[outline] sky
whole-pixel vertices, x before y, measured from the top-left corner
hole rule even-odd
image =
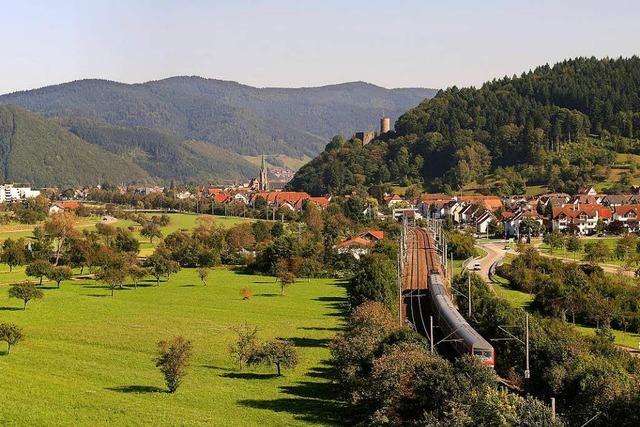
[[[621,0],[456,1],[452,0],[278,0],[270,1],[248,0],[171,1],[165,0],[83,0],[16,1],[0,0],[1,24],[0,94],[86,78],[100,78],[129,83],[136,83],[179,75],[192,75],[234,81],[260,87],[291,87],[314,86],[351,81],[364,81],[387,87],[440,87],[477,85],[496,77],[519,74],[536,66],[578,56],[614,57],[640,54],[640,2]]]

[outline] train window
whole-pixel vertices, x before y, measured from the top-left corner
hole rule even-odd
[[[473,354],[483,360],[490,360],[492,357],[492,353],[491,351],[475,350]]]

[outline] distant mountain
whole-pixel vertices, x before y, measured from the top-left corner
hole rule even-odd
[[[115,183],[144,182],[152,182],[151,176],[140,167],[121,157],[108,152],[97,146],[90,144],[53,122],[28,111],[15,107],[0,106],[0,177],[3,181],[27,183],[37,186],[71,186],[85,184],[97,184],[104,181]]]
[[[140,84],[125,84],[102,80],[83,80],[0,96],[0,104],[14,104],[49,117],[84,117],[98,119],[112,125],[123,127],[141,127],[166,130],[183,139],[206,141],[240,155],[281,154],[293,157],[314,156],[321,151],[331,136],[338,134],[349,136],[358,130],[377,129],[379,117],[383,114],[395,119],[403,112],[435,94],[436,90],[419,88],[401,89],[388,89],[361,82],[348,83],[314,88],[256,88],[232,82],[194,77],[174,77]]]
[[[60,124],[82,139],[122,158],[145,170],[155,181],[164,182],[175,180],[182,182],[223,182],[242,181],[258,175],[258,167],[250,163],[239,155],[214,145],[200,141],[184,140],[167,131],[156,130],[140,127],[129,128],[110,125],[96,119],[80,118],[71,118],[57,119]]]

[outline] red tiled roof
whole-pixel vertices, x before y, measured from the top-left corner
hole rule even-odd
[[[228,194],[224,193],[215,193],[214,196],[215,201],[218,203],[225,203],[231,200],[232,198],[232,196]]]
[[[374,246],[375,246],[375,242],[372,241],[361,237],[356,237],[339,243],[335,245],[335,248],[340,248],[350,246],[360,246],[370,248]]]
[[[55,204],[56,205],[64,209],[68,209],[72,210],[76,209],[80,207],[80,202],[76,201],[63,201]]]
[[[615,208],[615,213],[619,216],[624,216],[631,211],[635,212],[637,216],[640,212],[640,205],[635,204],[633,205],[622,205]]]
[[[561,208],[552,208],[552,218],[556,218],[562,214],[570,218],[578,218],[581,214],[585,214],[590,217],[595,217],[597,212],[598,218],[609,219],[612,217],[612,211],[610,208],[599,205],[588,205],[583,205],[576,206],[572,205],[570,206],[567,205]]]
[[[499,208],[503,207],[502,198],[495,196],[485,196],[482,195],[478,196],[464,196],[460,197],[460,200],[470,203],[479,204],[483,205],[486,208],[493,211]]]
[[[380,240],[384,239],[384,231],[380,230],[365,230],[358,235],[358,237],[363,237],[363,238],[368,235],[372,236],[375,240]]]
[[[314,202],[315,203],[321,207],[323,207],[323,208],[328,206],[330,202],[330,198],[328,197],[323,197],[325,196],[321,197],[310,197],[310,201]]]

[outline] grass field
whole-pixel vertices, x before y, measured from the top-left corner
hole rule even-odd
[[[548,245],[543,243],[539,248],[540,252],[573,260],[575,256],[575,261],[583,261],[585,254],[583,248],[585,243],[592,243],[598,241],[603,241],[608,247],[610,251],[610,258],[606,260],[605,264],[623,266],[625,261],[614,258],[613,255],[619,237],[605,237],[601,238],[593,237],[588,238],[582,238],[581,241],[583,247],[578,251],[576,253],[570,252],[563,248],[555,249],[552,254]]]
[[[193,270],[183,270],[158,287],[149,283],[137,289],[120,290],[111,298],[108,290],[92,281],[63,282],[61,289],[46,289],[44,299],[30,303],[25,312],[18,301],[8,299],[6,287],[0,287],[0,321],[17,323],[24,328],[26,339],[5,356],[0,344],[0,371],[4,380],[0,392],[0,425],[153,425],[157,426],[198,425],[263,425],[333,424],[341,420],[341,406],[332,399],[332,389],[326,378],[327,342],[341,325],[340,306],[344,300],[344,289],[330,280],[301,281],[289,287],[286,296],[281,296],[273,278],[239,274],[223,268],[213,271],[205,288]],[[298,348],[300,359],[298,367],[277,378],[269,367],[239,371],[229,358],[226,348],[234,339],[229,327],[244,322],[258,326],[262,338],[286,337],[292,340]],[[153,363],[157,341],[181,334],[193,341],[194,351],[191,367],[181,388],[174,394],[165,393],[163,378]],[[251,300],[243,301],[238,293],[241,286],[250,286],[255,294]]]
[[[251,221],[250,219],[235,217],[215,216],[178,213],[179,214],[168,214],[171,220],[167,226],[160,228],[164,237],[176,231],[188,231],[194,228],[197,224],[198,218],[203,217],[213,217],[216,223],[226,228],[230,228],[242,222]],[[152,244],[149,239],[140,235],[139,231],[141,228],[139,224],[130,220],[120,220],[112,224],[116,227],[122,227],[126,228],[132,226],[135,228],[134,235],[140,242],[140,256],[148,256],[153,252],[155,245],[161,240],[156,238]],[[147,214],[148,218],[154,214]]]
[[[164,236],[179,230],[190,230],[194,228],[199,217],[213,217],[216,223],[228,228],[243,222],[252,220],[243,218],[192,214],[182,213],[169,213],[170,222],[166,227],[162,227],[161,230]],[[23,237],[30,237],[36,225],[11,223],[0,225],[0,242],[8,238],[16,239]],[[135,227],[134,236],[141,242],[140,249],[140,256],[146,256],[152,253],[156,243],[161,240],[155,239],[152,245],[147,238],[139,234],[140,225],[132,220],[118,220],[110,225],[117,227],[129,228],[130,226]],[[90,217],[86,218],[78,218],[76,228],[80,231],[86,228],[91,228],[101,221],[101,217]],[[150,217],[154,214],[149,213],[146,215]],[[0,284],[2,281],[1,275],[0,277]],[[2,270],[0,266],[0,274]]]

